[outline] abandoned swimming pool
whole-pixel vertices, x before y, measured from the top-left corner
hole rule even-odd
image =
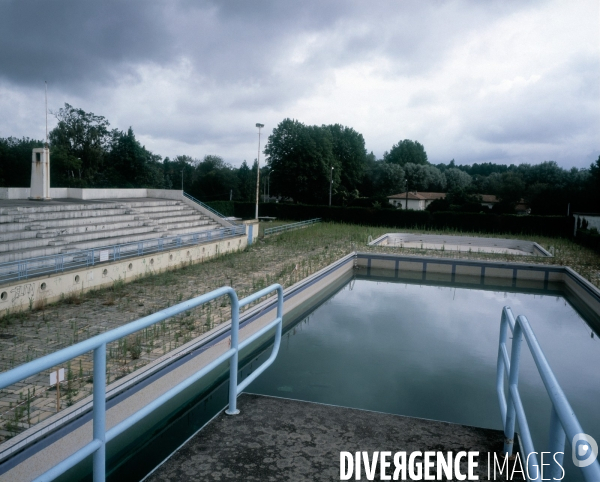
[[[600,372],[592,368],[600,365],[600,344],[596,335],[578,312],[557,292],[542,294],[508,292],[370,280],[352,279],[333,297],[295,325],[285,334],[277,361],[247,388],[249,392],[496,429],[502,429],[495,384],[499,323],[502,306],[510,305],[515,313],[527,316],[553,370],[586,432],[600,440],[600,419],[597,402],[600,398]],[[520,389],[535,444],[545,450],[548,438],[547,432],[550,403],[530,353],[524,351],[521,368]],[[568,460],[567,468],[568,480],[578,480],[578,473]]]
[[[499,428],[500,418],[497,400],[493,391],[501,306],[511,305],[516,314],[527,315],[585,430],[595,436],[598,432],[595,415],[586,404],[598,396],[598,378],[586,367],[597,366],[598,292],[571,270],[562,267],[358,253],[345,257],[319,273],[287,290],[286,303],[291,303],[284,320],[287,329],[277,363],[247,390],[329,403],[411,415]],[[227,404],[227,370],[225,366],[221,372],[194,387],[107,446],[107,467],[110,481],[140,479]],[[530,391],[536,396],[538,375],[525,360],[521,372],[521,389],[536,440],[543,437],[535,425],[547,426],[549,402],[544,394],[531,406]],[[266,337],[249,352],[243,353],[241,380],[269,354],[270,337]],[[562,350],[571,348],[576,358],[555,361],[550,354],[554,341]],[[65,474],[64,480],[77,480],[88,477],[90,463],[85,464]],[[148,383],[169,378],[172,368],[148,375]],[[115,407],[131,395],[124,391],[106,404]],[[227,340],[227,326],[214,335],[214,343]],[[258,305],[256,314],[248,318],[266,316],[270,307]],[[332,351],[330,360],[315,354],[322,348]],[[583,332],[591,345],[584,345],[584,335],[570,340],[577,331]],[[182,363],[196,356],[191,350]],[[554,363],[564,363],[564,371],[558,370]],[[297,371],[286,369],[279,371],[288,363]],[[24,457],[34,455],[36,449],[32,448]],[[313,376],[313,383],[306,383],[308,374]],[[584,404],[582,416],[578,399]],[[336,335],[334,345],[328,335]],[[131,396],[140,388],[138,381]]]
[[[556,284],[551,284],[544,290],[522,290],[474,289],[465,284],[449,286],[412,280],[390,280],[385,270],[365,270],[339,281],[333,293],[315,306],[304,306],[301,314],[288,324],[277,359],[267,371],[247,388],[247,392],[496,429],[502,429],[495,383],[500,314],[503,306],[510,305],[515,313],[527,315],[562,387],[587,433],[600,439],[600,423],[596,401],[600,396],[600,373],[590,368],[600,365],[600,347],[596,333],[569,301],[570,297]],[[522,360],[520,387],[536,447],[546,448],[550,403],[529,352]],[[153,444],[159,458],[166,456],[165,434],[171,433],[173,447],[208,420],[226,405],[226,379],[208,395],[197,401],[162,433],[160,448]],[[251,372],[271,351],[267,343],[247,358],[242,374]],[[569,457],[565,457],[566,480],[581,480]],[[136,457],[123,465],[126,473],[131,473]],[[118,480],[124,469],[114,473]]]

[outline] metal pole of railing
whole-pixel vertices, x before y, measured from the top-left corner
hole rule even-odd
[[[560,480],[562,477],[566,435],[553,404],[552,406],[550,419],[549,436],[549,452],[551,453],[552,459],[550,462],[550,467],[549,474],[543,474],[546,478],[550,478],[556,480]]]
[[[506,411],[507,413],[506,399],[504,391],[504,384],[505,372],[510,368],[505,366],[504,352],[506,345],[508,326],[506,309],[503,309],[501,317],[500,332],[498,352],[497,373],[496,383],[503,425],[506,423]]]
[[[105,445],[106,417],[105,411],[106,407],[106,344],[104,343],[94,350],[94,364],[93,369],[94,373],[93,382],[93,439],[101,441],[101,446],[94,452],[93,459],[93,478],[94,482],[105,482],[106,461]]]
[[[238,364],[238,345],[239,323],[239,302],[236,296],[230,296],[231,302],[231,312],[232,316],[231,333],[231,348],[235,350],[235,352],[230,359],[230,372],[229,395],[229,406],[225,414],[232,415],[240,414],[238,409],[237,411],[237,386]]]
[[[512,391],[517,389],[520,363],[522,336],[522,331],[519,321],[514,326],[511,358],[510,363],[509,386],[507,401],[507,411],[504,432],[505,437],[504,444],[504,453],[508,456],[512,455],[514,441],[514,437],[516,413]]]

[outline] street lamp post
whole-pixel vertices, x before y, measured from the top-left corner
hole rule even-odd
[[[332,187],[333,181],[332,177],[334,168],[332,165],[330,175],[330,180],[329,199],[329,206],[331,206],[332,200]]]
[[[258,220],[259,195],[259,188],[260,166],[259,160],[260,156],[260,129],[264,127],[264,124],[256,123],[256,127],[258,128],[258,144],[257,167],[257,172],[256,195],[256,200],[255,219]]]
[[[181,187],[182,193],[184,189],[183,182],[184,171],[182,168],[181,175]]]
[[[405,180],[406,184],[406,193],[405,210],[409,209],[408,208],[408,181],[407,179]]]

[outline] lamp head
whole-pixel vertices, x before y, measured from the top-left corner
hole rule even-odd
[[[264,126],[264,124],[256,123],[256,127],[261,128],[265,127]]]

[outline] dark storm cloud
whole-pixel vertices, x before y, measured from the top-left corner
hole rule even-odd
[[[238,162],[254,142],[252,127],[259,120],[271,128],[287,116],[309,123],[341,122],[364,133],[368,148],[380,155],[403,137],[424,141],[432,159],[448,160],[460,156],[513,160],[517,149],[530,154],[538,147],[577,142],[586,153],[596,149],[591,131],[598,126],[598,62],[592,59],[594,52],[565,33],[586,24],[591,2],[564,7],[559,0],[490,1],[470,0],[383,0],[372,2],[345,0],[264,1],[232,0],[115,1],[15,0],[0,3],[0,135],[33,135],[41,129],[29,119],[38,117],[38,104],[43,97],[43,80],[48,80],[50,108],[56,110],[65,102],[106,117],[119,130],[131,126],[158,154],[174,156],[174,146],[219,149],[233,156],[229,161]],[[526,80],[504,89],[503,84],[522,77]],[[562,44],[545,46],[559,35]],[[545,28],[557,18],[557,29]],[[562,21],[571,14],[570,24]]]
[[[469,15],[448,20],[449,13],[444,3],[437,2],[424,7],[420,2],[384,2],[369,4],[365,2],[323,1],[285,2],[276,1],[176,2],[116,1],[85,2],[37,0],[4,2],[0,7],[0,76],[16,84],[31,84],[43,77],[61,85],[106,82],[125,73],[132,73],[131,66],[147,63],[168,64],[183,56],[193,60],[197,74],[229,82],[258,81],[274,86],[286,74],[278,71],[278,65],[290,55],[290,46],[302,35],[319,34],[327,36],[296,68],[308,71],[318,79],[322,70],[362,60],[376,54],[386,54],[397,60],[396,69],[416,74],[422,69],[432,68],[457,34],[463,35],[486,19],[508,9],[483,9],[478,2],[473,2]]]
[[[110,80],[117,71],[133,63],[146,62],[165,62],[169,60],[173,41],[171,33],[162,20],[161,10],[152,2],[119,2],[113,1],[91,2],[64,1],[51,1],[3,2],[0,8],[0,76],[18,85],[37,83],[43,78],[64,86],[88,82],[93,83]]]

